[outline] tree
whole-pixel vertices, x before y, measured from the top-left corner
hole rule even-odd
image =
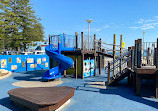
[[[4,25],[2,25],[2,30],[4,30],[4,41],[8,40],[5,43],[5,48],[11,47],[14,49],[18,50],[19,47],[24,47],[24,49],[26,49],[26,45],[31,42],[34,41],[43,40],[44,35],[43,37],[44,31],[43,33],[43,28],[39,21],[40,19],[35,16],[35,13],[32,8],[32,4],[30,4],[30,0],[1,0],[0,3],[0,15],[1,13],[0,23]]]

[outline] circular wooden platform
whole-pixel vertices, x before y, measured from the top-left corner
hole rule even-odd
[[[10,97],[10,100],[16,103],[24,106],[28,108],[33,110],[34,111],[50,111],[58,109],[61,105],[62,105],[74,95],[75,88],[70,87],[66,86],[60,86],[58,87],[45,87],[27,88],[18,88],[10,90],[8,93]]]

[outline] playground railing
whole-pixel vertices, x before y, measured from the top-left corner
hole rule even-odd
[[[131,59],[131,50],[128,51],[122,54],[123,55],[119,57],[111,62],[110,61],[106,67],[105,68],[106,75],[107,73],[108,75],[109,81],[108,79],[109,83],[112,79],[114,79],[119,76],[120,76],[123,70],[127,68],[128,64],[128,63]]]
[[[142,53],[141,51],[142,55],[142,59],[141,57],[142,61],[142,66],[155,66],[156,62],[156,49],[157,43],[155,42],[146,42],[142,43]]]

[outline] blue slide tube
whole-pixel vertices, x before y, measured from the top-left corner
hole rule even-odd
[[[61,77],[61,73],[65,70],[70,69],[68,68],[72,67],[73,63],[73,59],[63,55],[62,53],[61,55],[61,51],[72,51],[76,50],[74,48],[70,48],[62,47],[62,44],[60,43],[58,43],[58,49],[54,49],[52,44],[49,45],[45,47],[46,54],[51,58],[56,61],[59,62],[59,66],[53,68],[47,71],[43,74],[42,79],[47,80],[49,80],[59,78]]]

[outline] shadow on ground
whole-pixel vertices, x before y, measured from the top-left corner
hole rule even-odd
[[[139,97],[135,95],[134,89],[129,87],[125,81],[121,82],[116,86],[112,87],[107,86],[106,85],[107,89],[102,89],[94,87],[89,86],[87,82],[97,82],[94,80],[90,80],[86,81],[83,85],[76,86],[76,90],[84,91],[93,92],[98,92],[102,94],[114,95],[118,95],[129,100],[141,103],[152,107],[158,109],[158,102],[155,102],[157,101],[155,98],[155,101],[153,101],[143,97],[153,97],[155,96],[155,91],[153,87],[154,87],[154,82],[152,81],[144,81],[142,85],[142,93],[141,95],[142,97]],[[92,84],[95,85],[99,85],[97,84]]]
[[[45,70],[39,70],[35,71],[28,71],[21,74],[20,72],[20,75],[14,76],[13,79],[20,80],[33,81],[42,81],[42,77],[45,71],[46,73],[46,70]]]
[[[17,105],[13,104],[14,103],[10,101],[9,97],[5,97],[7,98],[0,99],[0,105],[1,105],[13,111],[23,111],[23,109],[18,107]],[[1,110],[2,110],[2,109],[1,108]]]

